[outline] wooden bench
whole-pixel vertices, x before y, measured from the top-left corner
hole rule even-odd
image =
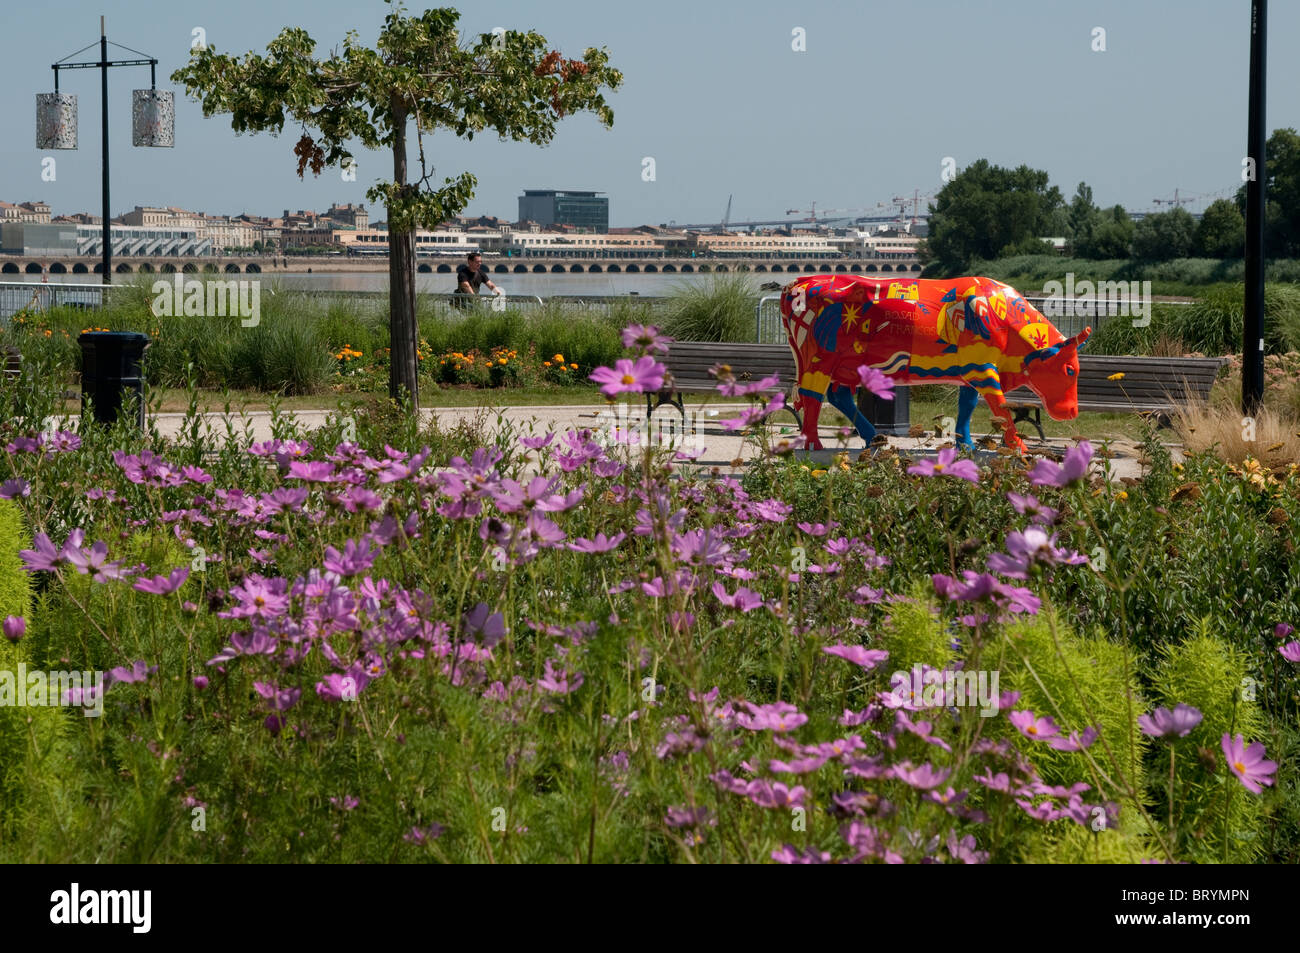
[[[1220,369],[1226,362],[1224,358],[1179,358],[1118,356],[1081,354],[1078,388],[1079,411],[1084,412],[1137,413],[1154,417],[1159,426],[1168,426],[1170,414],[1181,405],[1206,401]],[[1028,422],[1037,429],[1040,440],[1046,440],[1041,424],[1042,400],[1027,387],[1021,387],[1007,394],[1007,405],[1013,411],[1015,423]],[[1116,380],[1108,379],[1118,373],[1124,376]]]
[[[674,341],[670,343],[668,353],[661,360],[668,371],[663,388],[656,394],[646,393],[648,420],[656,409],[665,404],[676,407],[685,421],[685,410],[681,395],[685,393],[716,393],[718,381],[708,370],[718,364],[728,365],[739,383],[752,382],[776,374],[787,395],[786,408],[801,426],[800,418],[790,402],[795,376],[795,361],[789,346],[785,344],[724,343]]]

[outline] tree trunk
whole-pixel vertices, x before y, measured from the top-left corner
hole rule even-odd
[[[418,333],[415,311],[415,293],[414,232],[409,224],[403,223],[394,228],[393,209],[389,208],[390,338],[390,397],[401,401],[403,393],[409,395],[414,413],[419,413],[417,341]],[[394,180],[399,187],[399,195],[404,193],[407,182],[406,129],[406,111],[395,104],[393,112],[394,128]]]

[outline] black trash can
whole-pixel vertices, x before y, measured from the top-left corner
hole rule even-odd
[[[909,387],[903,386],[893,389],[894,400],[880,400],[864,388],[859,388],[857,402],[858,408],[880,434],[892,436],[908,436],[910,429],[910,420]]]
[[[115,423],[125,404],[133,400],[132,410],[138,425],[143,431],[145,413],[142,363],[145,347],[151,342],[146,334],[134,332],[84,332],[77,338],[82,350],[82,373],[81,377],[83,412],[87,401],[91,402],[96,422],[110,425]]]

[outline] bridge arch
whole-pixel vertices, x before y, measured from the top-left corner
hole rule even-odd
[[[245,268],[245,273],[260,274],[261,272],[261,268],[259,264],[255,263],[248,263]]]
[[[755,272],[761,272],[765,273],[768,271],[768,267],[764,264],[760,263],[754,267]]]
[[[0,273],[11,274],[20,273],[20,269],[16,263],[8,262],[3,265],[3,267]]]
[[[583,273],[584,269],[582,265],[575,263],[570,266],[568,270],[571,273]],[[563,270],[561,266],[557,266],[559,270]]]
[[[627,273],[640,273],[640,267],[635,264],[629,264],[627,267]]]
[[[505,274],[509,273],[509,267],[504,264],[498,264],[494,266],[493,271],[495,273],[501,274]]]
[[[565,273],[565,269],[561,264],[556,264],[551,267],[550,272],[553,273]]]
[[[452,272],[451,266],[445,263],[442,263],[438,265],[436,270],[438,274],[447,274]]]
[[[688,264],[684,264],[681,269],[683,273],[694,273],[694,269],[692,265]]]
[[[647,264],[645,268],[645,273],[658,273],[659,270],[657,266],[653,264]]]
[[[816,269],[812,264],[806,264],[803,268],[803,273],[815,273]]]
[[[546,273],[547,269],[544,265],[540,264],[535,264],[532,269],[533,273]]]
[[[202,272],[206,274],[215,274],[220,272],[216,264],[210,263],[205,263],[202,267]]]
[[[610,264],[607,270],[610,273],[621,273],[622,270],[619,265],[615,264]]]
[[[662,269],[664,273],[676,273],[677,269],[674,265],[670,264],[665,264]]]
[[[49,271],[53,274],[65,274],[67,271],[67,267],[60,262],[55,262],[51,264]]]
[[[34,262],[29,262],[25,267],[24,271],[29,274],[40,274],[43,270],[41,264]]]
[[[237,274],[241,271],[238,264],[232,262],[227,264],[224,269],[224,272],[228,274],[232,273]]]
[[[199,266],[192,262],[188,262],[183,265],[181,271],[186,274],[192,274],[198,272]]]
[[[598,264],[592,264],[589,269],[589,273],[603,273],[604,269]]]
[[[837,264],[834,269],[836,273],[848,273],[848,267],[843,264]]]
[[[119,263],[114,269],[114,273],[122,273],[129,274],[134,272],[130,264],[124,263]]]
[[[878,272],[878,267],[874,264],[868,264],[865,269],[865,272],[869,274]]]
[[[177,269],[175,264],[168,262],[161,265],[161,273],[172,274],[176,273]]]
[[[154,273],[154,268],[151,262],[143,262],[137,267],[140,274],[149,274]]]
[[[420,263],[417,267],[417,273],[426,273],[424,274],[432,273],[433,269],[431,265],[427,263]]]
[[[721,273],[725,273],[730,271],[729,267],[724,264],[720,264],[715,267],[715,271]]]
[[[84,263],[78,262],[73,265],[72,270],[73,274],[86,274],[90,271]]]

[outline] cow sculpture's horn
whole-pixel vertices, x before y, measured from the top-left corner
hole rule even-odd
[[[1087,327],[1074,338],[1072,342],[1077,349],[1082,349],[1092,333],[1091,326]]]

